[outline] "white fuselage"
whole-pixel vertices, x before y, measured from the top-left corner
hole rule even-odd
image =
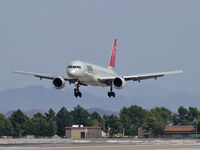
[[[117,76],[115,72],[111,69],[103,67],[102,67],[95,65],[80,61],[72,61],[67,67],[67,75],[72,78],[75,79],[76,79],[82,83],[87,85],[98,86],[104,87],[108,85],[104,83],[99,81],[99,78],[102,77],[110,77]]]

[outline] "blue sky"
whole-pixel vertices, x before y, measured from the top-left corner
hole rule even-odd
[[[73,0],[69,1],[65,0],[46,0],[22,1],[1,0],[0,3],[0,65],[1,71],[0,86],[0,90],[23,87],[30,85],[43,85],[51,88],[51,81],[41,81],[35,78],[27,76],[22,76],[12,73],[12,70],[17,69],[36,72],[64,75],[66,71],[66,65],[73,60],[81,60],[107,67],[109,60],[114,37],[118,39],[116,65],[116,72],[123,75],[127,75],[152,72],[169,71],[180,69],[186,71],[182,74],[168,76],[158,80],[145,81],[142,83],[154,83],[172,89],[191,92],[200,90],[199,84],[200,68],[199,70],[200,58],[200,21],[199,17],[200,11],[200,1],[196,0],[128,0],[124,1],[120,0],[103,0],[99,1],[89,0]],[[129,84],[130,89],[135,84]]]

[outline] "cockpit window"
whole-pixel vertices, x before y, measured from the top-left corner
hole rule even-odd
[[[81,69],[81,66],[75,66],[69,65],[68,68],[76,68]]]

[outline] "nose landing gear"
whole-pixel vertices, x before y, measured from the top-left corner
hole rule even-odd
[[[110,90],[108,93],[108,97],[115,97],[115,93],[112,91],[113,89],[111,85]]]
[[[79,82],[76,82],[75,85],[74,92],[74,96],[77,97],[82,97],[82,94],[79,90],[79,86],[80,88]]]

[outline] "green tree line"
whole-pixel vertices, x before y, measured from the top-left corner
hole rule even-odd
[[[110,137],[112,137],[118,133],[124,133],[124,135],[129,136],[137,135],[139,126],[148,131],[163,131],[166,125],[193,125],[197,124],[198,130],[200,132],[200,112],[197,108],[193,107],[186,108],[182,106],[179,107],[177,113],[173,113],[168,109],[164,107],[158,107],[148,110],[142,108],[142,107],[135,105],[128,107],[123,107],[120,111],[119,116],[113,115],[105,115],[102,117],[96,112],[90,113],[85,109],[78,104],[72,111],[68,111],[65,107],[62,107],[56,114],[52,108],[44,115],[40,113],[36,113],[32,118],[27,117],[21,110],[14,111],[8,119],[2,114],[0,114],[0,136],[10,136],[17,137],[29,135],[33,135],[36,137],[51,137],[57,135],[61,137],[65,137],[65,127],[74,125],[72,124],[88,126],[97,125],[101,125],[104,132],[109,133]]]

